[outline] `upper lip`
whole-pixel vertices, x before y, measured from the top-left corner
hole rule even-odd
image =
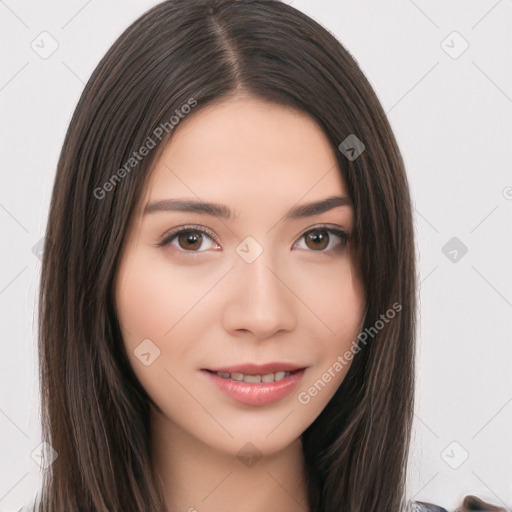
[[[206,369],[208,370],[216,372],[250,374],[258,374],[262,375],[270,373],[274,373],[280,371],[287,371],[291,372],[297,370],[305,368],[306,367],[300,365],[282,362],[269,362],[271,363],[259,364],[248,363],[237,365],[220,367],[212,369],[210,368]]]

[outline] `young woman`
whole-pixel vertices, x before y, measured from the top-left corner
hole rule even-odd
[[[112,46],[90,78],[72,118],[58,165],[45,242],[40,298],[40,360],[44,438],[58,455],[45,473],[38,511],[111,511],[362,512],[445,509],[406,500],[405,475],[413,412],[414,344],[416,300],[415,248],[410,198],[403,162],[390,126],[375,94],[353,58],[330,33],[299,11],[276,0],[167,1],[159,4],[133,23]]]

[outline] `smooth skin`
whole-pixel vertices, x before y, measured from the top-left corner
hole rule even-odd
[[[302,112],[240,94],[204,108],[183,119],[152,169],[146,197],[131,222],[115,281],[115,303],[127,353],[138,380],[161,410],[151,409],[151,446],[154,468],[165,493],[166,505],[169,511],[216,512],[308,511],[301,435],[330,401],[348,371],[350,362],[328,379],[324,374],[357,338],[363,321],[365,293],[352,256],[351,242],[326,229],[338,229],[350,234],[354,214],[349,203],[309,217],[285,220],[285,215],[292,207],[347,193],[331,146],[320,127]],[[263,363],[278,361],[308,368],[296,389],[277,403],[255,406],[243,405],[221,392],[201,369],[252,362]],[[177,198],[218,203],[233,211],[230,219],[193,211],[157,210],[144,214],[147,204]],[[250,235],[264,251],[249,264],[235,249]],[[136,354],[138,345],[149,338],[150,344],[153,362],[145,366]],[[297,398],[320,379],[322,385],[306,405]],[[256,458],[250,462],[237,456],[243,447],[254,446]],[[192,225],[189,232],[170,236],[172,228]]]

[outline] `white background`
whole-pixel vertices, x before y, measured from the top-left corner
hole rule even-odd
[[[379,96],[403,153],[414,202],[421,298],[416,416],[408,485],[410,498],[436,503],[452,511],[468,493],[509,509],[512,505],[512,388],[511,384],[512,286],[512,181],[510,147],[512,131],[512,1],[380,0],[294,0],[291,5],[315,18],[337,36],[356,59]],[[70,118],[85,84],[101,57],[127,26],[156,2],[137,0],[0,1],[0,79],[1,128],[0,228],[1,254],[0,277],[0,511],[16,510],[35,494],[40,484],[40,468],[30,455],[40,442],[36,344],[36,296],[41,265],[32,249],[43,236],[58,156]],[[30,46],[46,30],[60,45],[52,55],[44,60]],[[441,250],[455,236],[469,249],[454,263]],[[454,59],[466,40],[468,49]],[[462,460],[467,451],[468,459],[455,469]]]

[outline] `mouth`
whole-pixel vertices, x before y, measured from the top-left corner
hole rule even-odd
[[[276,372],[262,373],[250,373],[234,372],[218,371],[205,369],[203,370],[217,375],[222,378],[242,382],[253,384],[278,382],[289,376],[305,370],[305,368],[301,368],[291,371],[287,371],[281,370]]]
[[[276,402],[284,398],[292,392],[302,379],[307,368],[290,367],[290,365],[281,365],[289,369],[280,369],[276,371],[260,370],[261,373],[250,373],[247,369],[245,372],[237,371],[226,371],[226,368],[220,370],[202,369],[201,371],[216,388],[235,401],[247,405],[260,406]],[[240,366],[235,369],[239,370]]]

